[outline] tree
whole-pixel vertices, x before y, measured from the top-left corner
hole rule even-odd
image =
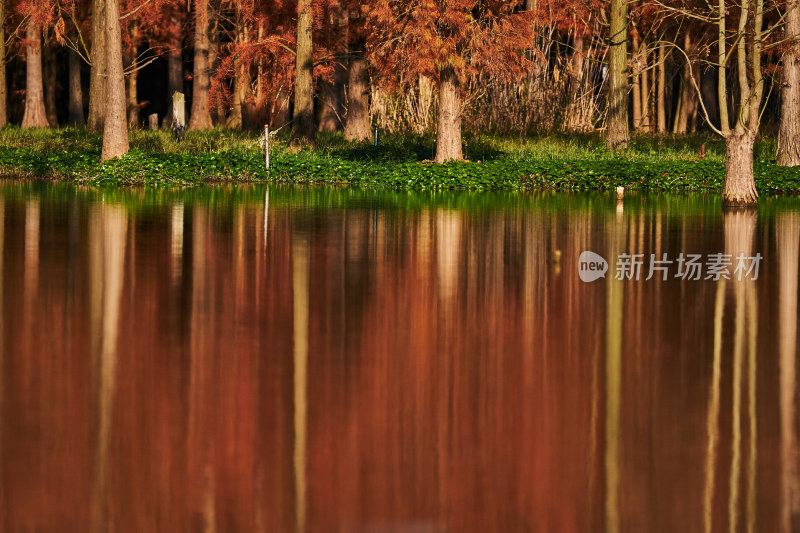
[[[42,26],[32,14],[26,29],[26,90],[25,109],[21,128],[48,127],[44,98],[42,71],[42,52],[41,48],[42,32]]]
[[[209,109],[209,90],[210,86],[209,67],[209,37],[208,32],[210,23],[208,0],[195,0],[195,43],[191,115],[188,130],[199,130],[210,129],[213,125]]]
[[[129,149],[129,143],[126,116],[126,102],[125,83],[122,58],[122,39],[121,34],[119,0],[106,0],[105,11],[105,31],[104,42],[106,55],[105,62],[107,73],[106,87],[107,109],[103,131],[103,144],[101,156],[101,161],[119,157],[127,153]]]
[[[6,53],[5,46],[5,33],[4,29],[5,25],[5,0],[0,0],[0,128],[4,127],[7,123],[7,100],[6,89],[7,85],[6,78],[6,70],[5,57]]]
[[[104,124],[106,107],[106,91],[105,82],[108,75],[106,64],[105,38],[106,0],[92,0],[92,27],[91,62],[89,96],[89,108],[86,129],[94,133],[102,133]]]
[[[520,79],[526,72],[527,59],[524,52],[530,45],[532,38],[531,23],[532,13],[519,11],[524,4],[518,1],[483,0],[478,2],[466,0],[414,0],[409,2],[397,0],[376,0],[369,15],[371,57],[384,76],[383,83],[398,87],[397,72],[416,80],[423,75],[439,81],[439,106],[437,134],[436,162],[463,159],[461,133],[464,81],[480,72],[498,79]]]
[[[299,0],[297,6],[297,14],[298,18],[297,31],[294,110],[291,140],[292,147],[296,149],[306,147],[315,148],[315,133],[313,95],[313,0]]]
[[[609,67],[607,98],[607,130],[606,141],[608,148],[614,150],[627,148],[629,143],[628,105],[627,30],[627,0],[611,0],[610,5]]]
[[[85,119],[83,103],[83,91],[81,79],[81,60],[77,52],[73,50],[68,50],[68,124],[75,126],[83,126],[85,123]],[[75,43],[76,37],[75,32],[71,36],[71,41]]]
[[[780,124],[777,147],[777,164],[781,166],[795,166],[800,165],[800,0],[788,0],[784,33],[785,39],[790,42],[790,46],[784,55],[783,64],[783,81],[781,93],[782,99]]]

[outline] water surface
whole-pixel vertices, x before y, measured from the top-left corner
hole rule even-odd
[[[721,214],[718,197],[629,197],[622,205],[603,195],[420,193],[265,187],[200,189],[181,192],[89,189],[7,181],[0,185],[0,525],[1,531],[306,531],[310,532],[569,531],[790,531],[800,528],[800,471],[798,467],[797,318],[800,200],[764,199],[757,214]],[[685,280],[657,275],[648,280],[614,280],[616,258],[623,253],[676,259],[680,253],[762,255],[758,280]],[[578,275],[578,256],[587,249],[611,261],[606,278],[585,284]]]

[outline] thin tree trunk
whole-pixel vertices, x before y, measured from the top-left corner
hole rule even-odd
[[[163,120],[164,127],[171,127],[173,114],[172,105],[172,97],[175,92],[184,93],[183,80],[184,82],[183,67],[183,55],[181,35],[181,21],[178,10],[176,8],[170,18],[170,33],[169,50],[167,56],[167,80],[168,84],[167,91],[167,99],[170,107],[167,114]]]
[[[783,75],[781,115],[777,147],[777,165],[782,166],[795,166],[800,165],[800,40],[800,0],[789,0],[787,9],[784,38],[792,44],[789,50],[785,53],[783,63]]]
[[[106,0],[92,0],[92,39],[90,81],[88,114],[87,123],[87,130],[94,133],[101,133],[103,129],[106,107],[106,90],[105,86],[107,75],[106,69],[105,34],[104,22],[105,23]]]
[[[209,69],[209,11],[208,0],[197,0],[195,18],[195,42],[192,101],[191,114],[188,130],[198,130],[211,129],[213,125],[208,107],[208,95],[210,86]]]
[[[56,100],[57,72],[57,62],[56,51],[52,45],[43,46],[44,89],[46,115],[48,122],[51,127],[58,127]]]
[[[211,72],[217,71],[219,64],[219,36],[217,31],[211,31],[209,35],[209,67]],[[212,115],[212,121],[222,127],[228,127],[228,115],[222,98],[216,98]]]
[[[81,79],[81,61],[76,52],[69,50],[68,55],[68,124],[72,126],[83,126],[85,123],[85,118],[83,104],[83,97]]]
[[[566,114],[565,128],[567,132],[588,131],[592,126],[586,122],[581,90],[583,82],[584,72],[584,41],[583,37],[576,34],[573,43],[573,50],[570,58],[569,99]]]
[[[461,83],[457,73],[451,65],[440,70],[438,124],[437,133],[437,145],[435,161],[441,163],[452,160],[458,161],[463,160],[461,130]]]
[[[647,45],[644,41],[641,46],[642,50],[642,68],[640,84],[642,117],[641,130],[646,131],[652,131],[652,119],[650,107],[650,89],[649,62]]]
[[[137,76],[138,72],[134,71],[128,75],[126,79],[127,85],[127,115],[128,125],[135,128],[139,126],[139,110],[138,99]],[[134,45],[131,52],[130,57],[126,62],[132,67],[138,52],[138,48]],[[136,39],[138,27],[135,24],[132,29],[133,38]]]
[[[666,62],[667,58],[665,41],[660,40],[658,50],[658,63],[657,110],[657,130],[660,134],[666,132]]]
[[[5,0],[0,0],[0,128],[4,127],[7,123],[7,90],[5,56],[6,55],[5,44],[5,34],[4,30],[5,20]]]
[[[313,0],[298,0],[298,16],[296,64],[295,99],[291,144],[294,149],[306,147],[315,148],[314,108],[313,103],[313,43],[312,39],[313,17]]]
[[[107,109],[103,131],[103,145],[100,159],[104,161],[122,156],[128,152],[129,148],[128,130],[126,120],[126,106],[125,83],[123,68],[119,0],[106,0],[105,40],[106,62],[108,77],[106,81]]]
[[[607,95],[607,135],[606,142],[608,147],[613,150],[627,148],[629,143],[628,106],[627,35],[627,0],[611,0],[609,70],[609,75]]]
[[[758,195],[755,188],[753,164],[753,153],[755,134],[745,128],[738,122],[736,127],[726,138],[726,177],[723,195],[723,207],[744,207],[756,205]]]
[[[718,27],[718,85],[717,89],[720,123],[720,130],[725,137],[730,131],[730,123],[728,117],[728,110],[727,87],[726,81],[727,71],[725,64],[727,59],[726,54],[726,9],[725,0],[718,0],[718,19],[717,23]]]
[[[367,141],[370,136],[370,123],[369,104],[370,86],[367,62],[362,53],[353,51],[349,65],[347,93],[347,107],[344,134],[346,140],[353,141]]]
[[[24,114],[21,126],[23,128],[48,127],[44,99],[42,72],[41,27],[32,20],[27,24],[26,39],[30,44],[26,48],[26,93]]]
[[[684,64],[681,73],[681,85],[679,102],[673,129],[673,133],[683,134],[687,133],[690,110],[690,100],[695,91],[691,81],[692,67],[691,62],[687,60]],[[691,54],[691,37],[688,32],[684,37],[684,50],[687,55]]]
[[[635,131],[639,131],[642,127],[641,84],[640,85],[642,68],[641,63],[640,45],[638,32],[633,31],[632,41],[634,61],[634,67],[632,87],[633,101],[633,127]]]

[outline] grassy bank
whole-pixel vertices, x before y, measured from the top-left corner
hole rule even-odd
[[[432,137],[383,136],[379,147],[345,142],[340,135],[320,135],[317,152],[288,153],[286,136],[279,134],[273,143],[269,174],[264,167],[263,143],[257,134],[225,131],[189,132],[181,143],[174,142],[168,132],[131,131],[131,152],[121,160],[99,163],[101,139],[82,130],[21,130],[13,127],[0,130],[0,173],[68,180],[92,184],[125,185],[189,185],[220,181],[260,181],[333,184],[408,189],[516,190],[533,188],[578,191],[612,189],[620,185],[643,191],[665,191],[720,192],[724,181],[724,143],[716,138],[699,135],[688,137],[645,137],[637,139],[629,150],[616,154],[605,149],[601,135],[572,136],[560,135],[528,139],[470,136],[465,139],[465,155],[471,161],[438,165],[430,163],[435,142]],[[756,184],[761,194],[800,194],[800,169],[786,169],[774,165],[774,141],[766,138],[757,144],[755,158]],[[700,158],[701,145],[706,144],[706,157]]]

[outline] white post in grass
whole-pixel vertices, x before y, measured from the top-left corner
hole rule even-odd
[[[374,132],[374,146],[377,147],[378,145],[378,128],[376,125]]]
[[[270,166],[270,160],[269,137],[269,128],[267,124],[264,127],[265,151],[265,164],[267,171]]]

